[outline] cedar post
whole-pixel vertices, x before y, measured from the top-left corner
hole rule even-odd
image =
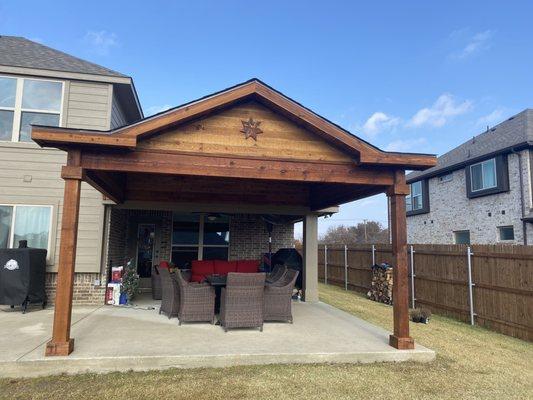
[[[61,230],[59,261],[56,292],[52,340],[46,344],[45,356],[67,356],[74,350],[74,339],[70,337],[73,289],[79,214],[81,184],[83,177],[83,172],[80,166],[81,154],[79,150],[69,150],[67,164],[62,170],[62,177],[65,181]]]
[[[395,171],[394,185],[390,187],[387,193],[390,199],[391,223],[392,249],[394,263],[393,268],[393,311],[394,331],[389,340],[390,345],[398,349],[414,349],[414,341],[409,335],[409,306],[408,277],[407,245],[406,209],[405,196],[410,192],[405,181],[405,171]]]

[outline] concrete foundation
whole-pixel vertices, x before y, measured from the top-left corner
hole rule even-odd
[[[74,307],[72,335],[75,339],[75,351],[68,357],[44,357],[45,344],[50,338],[53,315],[53,309],[31,311],[23,316],[18,310],[3,309],[0,313],[0,377],[24,377],[68,373],[126,371],[131,369],[137,371],[172,368],[223,367],[238,365],[308,363],[360,363],[413,361],[428,362],[436,358],[433,351],[418,345],[414,350],[396,350],[388,345],[388,332],[342,311],[323,303],[305,303],[295,302],[293,306],[294,324],[282,323],[266,323],[262,333],[257,330],[232,330],[225,334],[221,327],[203,323],[178,325],[178,321],[158,314],[157,303],[140,301],[137,308],[105,306],[95,307]]]

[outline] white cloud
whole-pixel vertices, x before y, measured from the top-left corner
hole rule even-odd
[[[463,59],[474,55],[482,51],[490,48],[491,44],[491,40],[494,35],[494,32],[490,30],[484,30],[486,31],[479,32],[469,37],[465,46],[459,51],[451,54],[452,58]],[[456,30],[456,32],[452,33],[452,37],[458,35]],[[466,32],[463,30],[459,32]]]
[[[419,138],[411,139],[400,139],[392,142],[387,145],[385,149],[386,151],[397,152],[425,152],[423,149],[427,147],[428,143],[427,139],[423,137]]]
[[[157,105],[148,107],[145,111],[146,116],[150,116],[167,110],[173,107],[173,106],[166,104],[164,105]]]
[[[498,107],[490,113],[479,118],[476,122],[476,126],[491,126],[500,122],[503,120],[504,116],[505,109],[502,107]]]
[[[455,98],[451,94],[445,93],[438,97],[438,98],[432,106],[428,108],[422,108],[409,120],[407,126],[414,127],[418,127],[426,125],[434,127],[443,127],[448,121],[448,120],[456,116],[469,112],[472,108],[472,102],[468,100],[461,102],[457,102]]]
[[[369,117],[363,126],[362,129],[364,133],[371,137],[375,136],[384,130],[390,130],[394,128],[399,125],[400,119],[396,117],[390,116],[382,112],[375,112]]]
[[[106,55],[110,52],[111,48],[115,47],[119,45],[118,38],[116,34],[112,32],[108,32],[104,30],[100,31],[95,31],[91,30],[86,33],[84,37],[84,41],[89,45],[92,51],[100,55]]]

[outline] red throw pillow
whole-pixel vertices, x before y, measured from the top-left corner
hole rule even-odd
[[[193,282],[201,283],[202,282],[205,280],[205,276],[203,275],[195,275],[193,274],[190,281]]]
[[[260,264],[259,260],[238,260],[237,263],[237,272],[244,273],[257,273],[259,270],[259,264]]]
[[[169,263],[166,261],[161,261],[159,265],[159,268],[164,268],[168,269],[169,267]]]
[[[214,268],[215,274],[223,275],[227,275],[227,273],[232,272],[237,272],[237,263],[238,262],[234,261],[214,260]]]
[[[192,263],[192,275],[201,275],[205,277],[206,276],[214,274],[214,262],[211,260],[205,260],[201,261],[197,260],[193,260]]]

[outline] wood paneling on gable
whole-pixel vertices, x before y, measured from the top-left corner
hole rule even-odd
[[[351,162],[352,158],[340,150],[335,148],[316,135],[300,127],[293,122],[262,105],[254,101],[249,101],[232,107],[210,116],[191,121],[165,132],[155,134],[150,138],[140,141],[138,145],[139,149],[174,151],[209,154],[218,154],[272,158],[278,158],[327,161],[340,161]],[[260,128],[263,132],[258,135],[257,142],[252,138],[246,139],[242,131],[243,126],[241,121],[250,119],[261,122]]]

